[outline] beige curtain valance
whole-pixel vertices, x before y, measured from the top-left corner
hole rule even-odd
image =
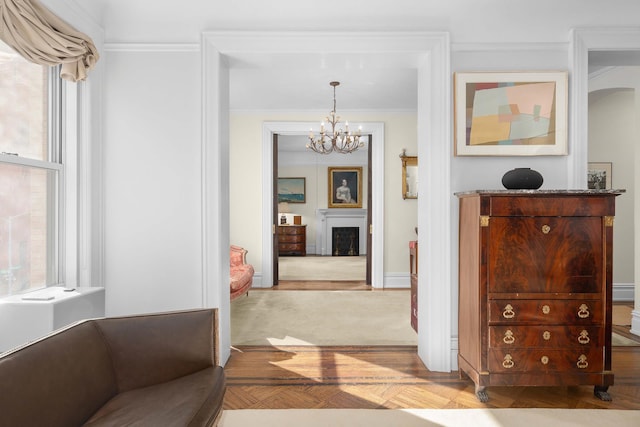
[[[0,0],[0,39],[13,48],[26,59],[32,62],[43,65],[53,65],[62,64],[61,77],[74,82],[86,79],[88,71],[93,68],[99,57],[98,51],[90,38],[86,35],[77,31],[46,8],[37,0]]]

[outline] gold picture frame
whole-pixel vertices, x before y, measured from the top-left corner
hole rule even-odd
[[[455,156],[522,156],[567,155],[567,123],[568,81],[567,72],[544,71],[542,72],[474,72],[454,74],[454,104]]]
[[[328,167],[328,208],[362,208],[362,167]]]
[[[418,156],[406,156],[404,150],[400,156],[402,164],[402,199],[418,199],[418,191],[417,187],[418,183]]]

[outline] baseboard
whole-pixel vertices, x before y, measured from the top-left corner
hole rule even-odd
[[[613,283],[613,301],[619,302],[630,301],[634,301],[635,297],[635,283]]]
[[[410,277],[408,273],[388,273],[384,275],[384,281],[383,285],[385,289],[410,289]]]

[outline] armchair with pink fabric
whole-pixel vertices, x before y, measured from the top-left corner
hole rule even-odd
[[[247,250],[239,246],[231,245],[230,248],[230,299],[233,300],[245,294],[247,294],[252,285],[252,281],[254,273],[254,267],[246,262],[246,258]]]

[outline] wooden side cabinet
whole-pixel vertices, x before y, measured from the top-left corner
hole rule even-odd
[[[306,225],[278,225],[278,250],[280,255],[293,255],[306,256]]]
[[[611,335],[613,219],[615,214],[615,197],[624,190],[594,190],[554,191],[509,190],[505,191],[478,191],[458,194],[460,206],[459,243],[459,369],[473,380],[479,400],[487,402],[486,386],[561,386],[594,385],[594,394],[602,400],[612,400],[607,390],[615,378],[611,368]]]
[[[417,293],[418,279],[418,241],[409,241],[410,267],[411,300],[410,309],[411,309],[410,318],[410,323],[413,329],[417,332],[418,330],[418,297]]]

